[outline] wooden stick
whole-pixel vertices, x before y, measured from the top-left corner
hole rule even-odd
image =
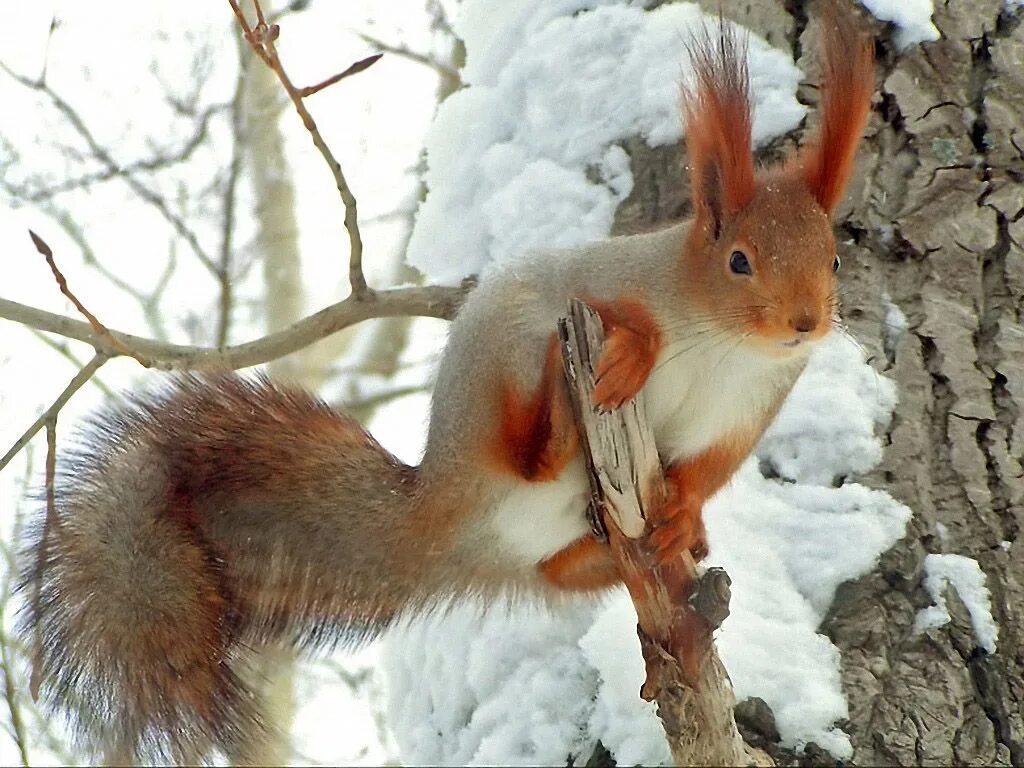
[[[714,649],[712,632],[728,614],[729,578],[722,569],[710,569],[701,577],[689,553],[665,564],[657,563],[644,535],[649,513],[665,500],[666,488],[652,430],[646,422],[643,393],[614,412],[601,413],[590,404],[595,382],[594,369],[605,338],[599,317],[583,301],[573,300],[559,327],[569,391],[575,410],[590,479],[594,530],[605,532],[620,573],[636,608],[647,677],[640,694],[646,700],[656,700],[675,765],[724,765],[771,764],[766,755],[749,750],[738,733],[733,714],[735,702],[729,678]]]

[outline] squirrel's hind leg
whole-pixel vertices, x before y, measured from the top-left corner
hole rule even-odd
[[[588,535],[561,550],[539,564],[538,568],[543,578],[551,585],[559,589],[571,591],[592,591],[608,588],[617,584],[621,581],[610,551],[609,547],[592,536]]]

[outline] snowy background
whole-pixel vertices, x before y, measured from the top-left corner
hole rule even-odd
[[[628,159],[619,143],[639,133],[653,146],[679,140],[678,86],[688,75],[683,43],[704,17],[695,5],[681,2],[645,12],[641,3],[594,0],[463,0],[454,28],[468,48],[463,89],[444,102],[430,128],[434,74],[394,56],[309,104],[360,198],[371,284],[377,255],[395,252],[406,233],[393,211],[411,207],[419,150],[425,141],[429,195],[417,212],[408,259],[434,282],[454,283],[535,245],[568,245],[608,235],[615,208],[633,188]],[[569,756],[587,758],[599,737],[621,764],[664,763],[669,757],[653,710],[636,696],[644,675],[631,607],[623,592],[596,604],[582,603],[557,616],[526,605],[509,613],[472,606],[405,625],[378,647],[311,667],[300,683],[295,739],[300,761],[376,764],[397,757],[409,764],[564,764]],[[726,567],[733,579],[732,614],[718,634],[718,646],[740,698],[758,695],[771,705],[787,746],[814,741],[843,758],[850,742],[834,724],[846,715],[835,647],[816,630],[839,583],[870,570],[880,553],[900,537],[912,512],[883,493],[855,482],[882,458],[874,430],[890,418],[897,397],[890,382],[865,363],[857,345],[837,334],[822,347],[755,455],[706,509],[712,564]],[[50,78],[68,92],[94,94],[80,109],[122,149],[153,141],[144,131],[126,130],[112,103],[160,118],[148,79],[154,58],[166,83],[189,78],[188,63],[176,48],[184,38],[222,53],[233,43],[226,4],[192,0],[165,7],[112,2],[29,4],[7,0],[0,36],[0,61],[31,77],[39,70],[53,6],[65,22],[50,47]],[[114,328],[144,329],[140,309],[86,269],[73,242],[57,234],[39,209],[0,210],[0,229],[8,259],[2,297],[73,315],[24,237],[27,226],[46,232],[72,282]],[[345,31],[358,19],[375,19],[374,32],[428,49],[432,42],[414,3],[395,3],[394,17],[367,3],[314,3],[315,10],[290,18],[279,48],[296,81],[313,82],[372,50]],[[310,310],[344,296],[344,238],[331,182],[300,128],[286,117],[289,159],[299,192],[300,229]],[[9,446],[73,375],[67,359],[48,352],[23,328],[0,323],[0,444]],[[106,191],[72,200],[95,245],[130,282],[152,283],[156,268],[143,254],[160,224],[135,207],[126,217],[127,195]],[[793,98],[801,75],[788,56],[755,36],[750,41],[757,142],[798,126],[806,111]],[[945,622],[944,589],[951,584],[968,604],[982,647],[995,647],[983,574],[973,561],[939,554],[925,564],[934,605],[918,617],[920,632]],[[423,390],[389,402],[368,426],[405,461],[418,461],[430,397]],[[39,105],[8,79],[0,79],[6,130],[37,149],[32,161],[59,174],[66,159],[47,152],[46,132],[58,130],[34,117]],[[167,291],[172,340],[193,340],[214,297],[185,267]],[[444,341],[444,323],[419,321],[393,386],[426,388]],[[872,0],[864,4],[880,18],[896,22],[902,46],[934,38],[929,1],[890,3]],[[43,452],[38,443],[0,475],[0,520],[7,525]],[[104,368],[100,380],[115,388],[145,380],[133,362],[115,361]],[[235,74],[215,54],[204,87],[225,99]],[[66,408],[60,424],[67,425],[98,404],[104,393],[88,386]],[[263,332],[256,314],[236,324],[236,342]],[[259,299],[254,281],[240,280],[242,301]],[[97,40],[117,41],[115,54],[97,49]],[[0,745],[0,760],[15,761],[10,743]],[[42,745],[32,762],[55,759]],[[396,743],[377,725],[384,714]]]

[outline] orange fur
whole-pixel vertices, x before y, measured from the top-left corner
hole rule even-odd
[[[781,406],[785,396],[779,396],[768,410],[748,429],[731,433],[698,454],[675,463],[665,472],[669,487],[669,498],[652,520],[651,541],[660,560],[669,560],[688,550],[698,563],[707,553],[706,535],[702,517],[703,504],[724,486],[751,452],[758,440]]]
[[[853,170],[856,150],[867,121],[874,84],[873,42],[858,31],[850,13],[840,14],[830,2],[822,20],[822,97],[820,107],[820,123],[816,139],[797,156],[795,166],[811,192],[824,210],[831,215],[840,201]]]
[[[653,369],[662,346],[662,333],[650,311],[641,300],[633,297],[620,297],[613,301],[601,301],[588,299],[588,304],[600,315],[606,334],[606,343],[596,368],[596,386],[592,396],[593,402],[605,410],[612,410],[638,394]]]
[[[558,588],[573,591],[592,591],[607,588],[620,582],[621,578],[607,545],[588,535],[556,553],[538,565],[538,569],[548,583]]]
[[[565,390],[560,349],[557,337],[553,333],[549,341],[543,369],[538,383],[532,395],[525,398],[514,382],[506,379],[499,385],[499,427],[491,448],[491,457],[498,468],[530,481],[542,482],[554,479],[575,455],[578,447],[578,435]]]
[[[690,53],[695,75],[695,87],[683,90],[683,105],[695,215],[695,229],[706,229],[723,214],[732,216],[750,203],[755,191],[751,144],[751,108],[745,44],[737,39],[734,31],[722,23],[719,35],[713,39],[707,31],[690,44]]]

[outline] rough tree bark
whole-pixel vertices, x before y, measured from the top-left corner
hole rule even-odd
[[[851,716],[844,725],[854,744],[853,764],[1024,764],[1024,560],[1021,541],[1024,435],[1024,76],[1024,9],[1009,10],[1002,0],[963,0],[937,4],[933,19],[943,39],[899,52],[884,24],[874,22],[879,58],[878,94],[848,202],[838,214],[844,317],[876,368],[897,382],[901,402],[882,439],[887,449],[878,469],[862,481],[890,492],[915,511],[905,538],[884,555],[874,572],[842,586],[821,629],[842,652],[842,676]],[[950,624],[917,636],[912,631],[916,611],[932,602],[921,585],[924,555],[942,552],[976,558],[986,575],[999,634],[997,651],[990,656],[978,647],[965,608],[950,589]],[[651,148],[636,140],[627,143],[637,185],[618,212],[617,231],[641,231],[686,214],[687,188],[678,146]],[[813,9],[801,0],[725,0],[725,14],[786,49],[815,83]],[[800,757],[774,750],[778,761],[836,762],[813,747]],[[801,139],[802,129],[762,150],[767,159]],[[906,316],[906,330],[893,326],[892,304]],[[812,104],[817,92],[809,86],[801,96]]]

